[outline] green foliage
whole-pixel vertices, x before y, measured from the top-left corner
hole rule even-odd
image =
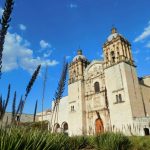
[[[70,149],[68,150],[78,150],[83,149],[88,150],[86,149],[92,150],[90,149],[94,150],[95,146],[96,148],[94,141],[95,143],[94,138],[93,136],[72,136],[74,137],[70,137],[69,140],[68,144],[69,144]]]
[[[120,133],[104,133],[100,135],[96,136],[76,136],[70,137],[66,135],[62,134],[53,134],[47,131],[41,130],[34,128],[35,129],[28,127],[31,126],[40,126],[42,122],[39,122],[35,123],[26,123],[26,127],[8,128],[0,128],[0,150],[53,150],[104,150],[150,150],[150,137],[135,137],[137,136],[127,137]],[[44,123],[47,124],[47,122]]]
[[[136,136],[132,136],[128,138],[131,140],[132,143],[132,147],[131,150],[150,150],[150,136],[140,137]]]
[[[106,132],[106,133],[101,134],[96,137],[95,140],[97,148],[97,149],[102,150],[127,150],[131,147],[131,143],[129,139],[127,139],[129,138],[120,133],[110,133]]]
[[[63,134],[52,134],[42,131],[25,129],[25,128],[12,128],[8,129],[0,129],[0,142],[1,140],[0,149],[3,150],[24,150],[73,150],[78,148],[75,146],[73,147],[71,146],[70,137],[67,136]],[[75,145],[77,145],[76,143]]]

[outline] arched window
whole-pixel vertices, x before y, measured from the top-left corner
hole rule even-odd
[[[112,61],[114,64],[115,60],[115,55],[114,51],[111,51],[110,55],[111,54]]]
[[[72,82],[75,82],[76,77],[76,73],[74,69],[73,73],[72,77],[73,75]]]
[[[71,112],[74,111],[75,111],[74,106],[71,106]]]
[[[106,53],[106,61],[108,61],[108,53]]]
[[[122,96],[123,95],[119,94],[119,102],[122,102]]]
[[[144,128],[144,132],[145,136],[150,135],[149,129],[148,128]]]
[[[99,82],[95,82],[94,85],[95,93],[99,93],[100,91],[100,89]]]
[[[67,122],[63,122],[61,127],[63,131],[63,132],[67,132],[68,130],[68,123]]]
[[[119,98],[117,94],[116,96],[116,103],[120,102],[119,101]]]
[[[57,122],[54,126],[54,131],[55,133],[59,132],[60,128],[60,126]]]

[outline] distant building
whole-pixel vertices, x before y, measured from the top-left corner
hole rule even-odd
[[[103,46],[103,50],[104,60],[94,60],[91,62],[82,54],[82,50],[78,50],[78,53],[70,64],[69,67],[68,95],[68,96],[61,99],[59,103],[59,108],[55,112],[44,113],[44,120],[48,120],[52,125],[52,130],[55,132],[68,132],[69,135],[81,135],[85,134],[90,135],[106,131],[120,131],[128,135],[140,135],[149,134],[150,124],[150,76],[138,78],[136,72],[136,67],[132,56],[131,45],[122,35],[117,32],[116,28],[112,28],[111,32]],[[40,115],[37,119],[41,120]],[[53,104],[54,107],[54,101]]]
[[[29,114],[22,114],[21,117],[21,119],[19,115],[16,117],[16,121],[25,122],[33,122],[33,116],[35,115]],[[3,124],[7,124],[5,123],[10,124],[11,124],[12,113],[10,112],[6,112],[3,119]]]

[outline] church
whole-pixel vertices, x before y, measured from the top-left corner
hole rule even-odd
[[[49,121],[51,125],[50,127],[53,132],[66,132],[70,135],[92,135],[107,131],[118,132],[122,132],[127,135],[149,135],[150,129],[150,76],[146,76],[139,78],[136,72],[136,68],[132,54],[131,45],[129,41],[123,36],[119,34],[116,28],[112,28],[111,32],[106,41],[103,45],[103,53],[104,59],[100,61],[101,60],[94,60],[90,62],[83,54],[82,50],[78,50],[76,55],[73,59],[69,66],[68,96],[62,98],[59,102],[58,107],[56,112],[52,111],[47,111],[43,112],[43,120]],[[42,120],[41,113],[37,113],[37,120]],[[54,101],[52,105],[54,108]]]

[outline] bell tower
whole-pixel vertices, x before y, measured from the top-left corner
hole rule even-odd
[[[116,64],[117,63],[124,61],[131,65],[134,65],[134,63],[131,52],[131,45],[122,35],[118,33],[116,28],[114,26],[111,30],[111,33],[103,47],[104,55],[104,60],[106,64],[106,67],[108,67]]]
[[[83,80],[84,76],[83,76],[85,68],[87,67],[88,63],[87,59],[86,58],[82,53],[82,50],[79,49],[77,52],[77,56],[74,57],[73,60],[69,66],[69,84],[71,84],[80,80]]]
[[[145,116],[142,100],[142,97],[140,93],[140,89],[138,79],[136,72],[136,67],[135,67],[131,51],[131,44],[122,35],[118,33],[116,28],[112,28],[111,32],[103,46],[104,60],[105,65],[104,66],[105,80],[107,91],[107,95],[109,104],[111,121],[111,126],[115,125],[115,129],[122,130],[122,126],[133,125],[133,118],[136,117],[141,117]]]
[[[76,134],[81,135],[85,133],[86,127],[85,106],[84,93],[85,95],[84,86],[84,73],[85,69],[89,63],[85,56],[82,54],[82,50],[78,50],[77,53],[77,54],[73,59],[69,66],[69,72],[68,91],[68,110],[69,114],[68,115],[69,131],[69,135],[74,135]]]

